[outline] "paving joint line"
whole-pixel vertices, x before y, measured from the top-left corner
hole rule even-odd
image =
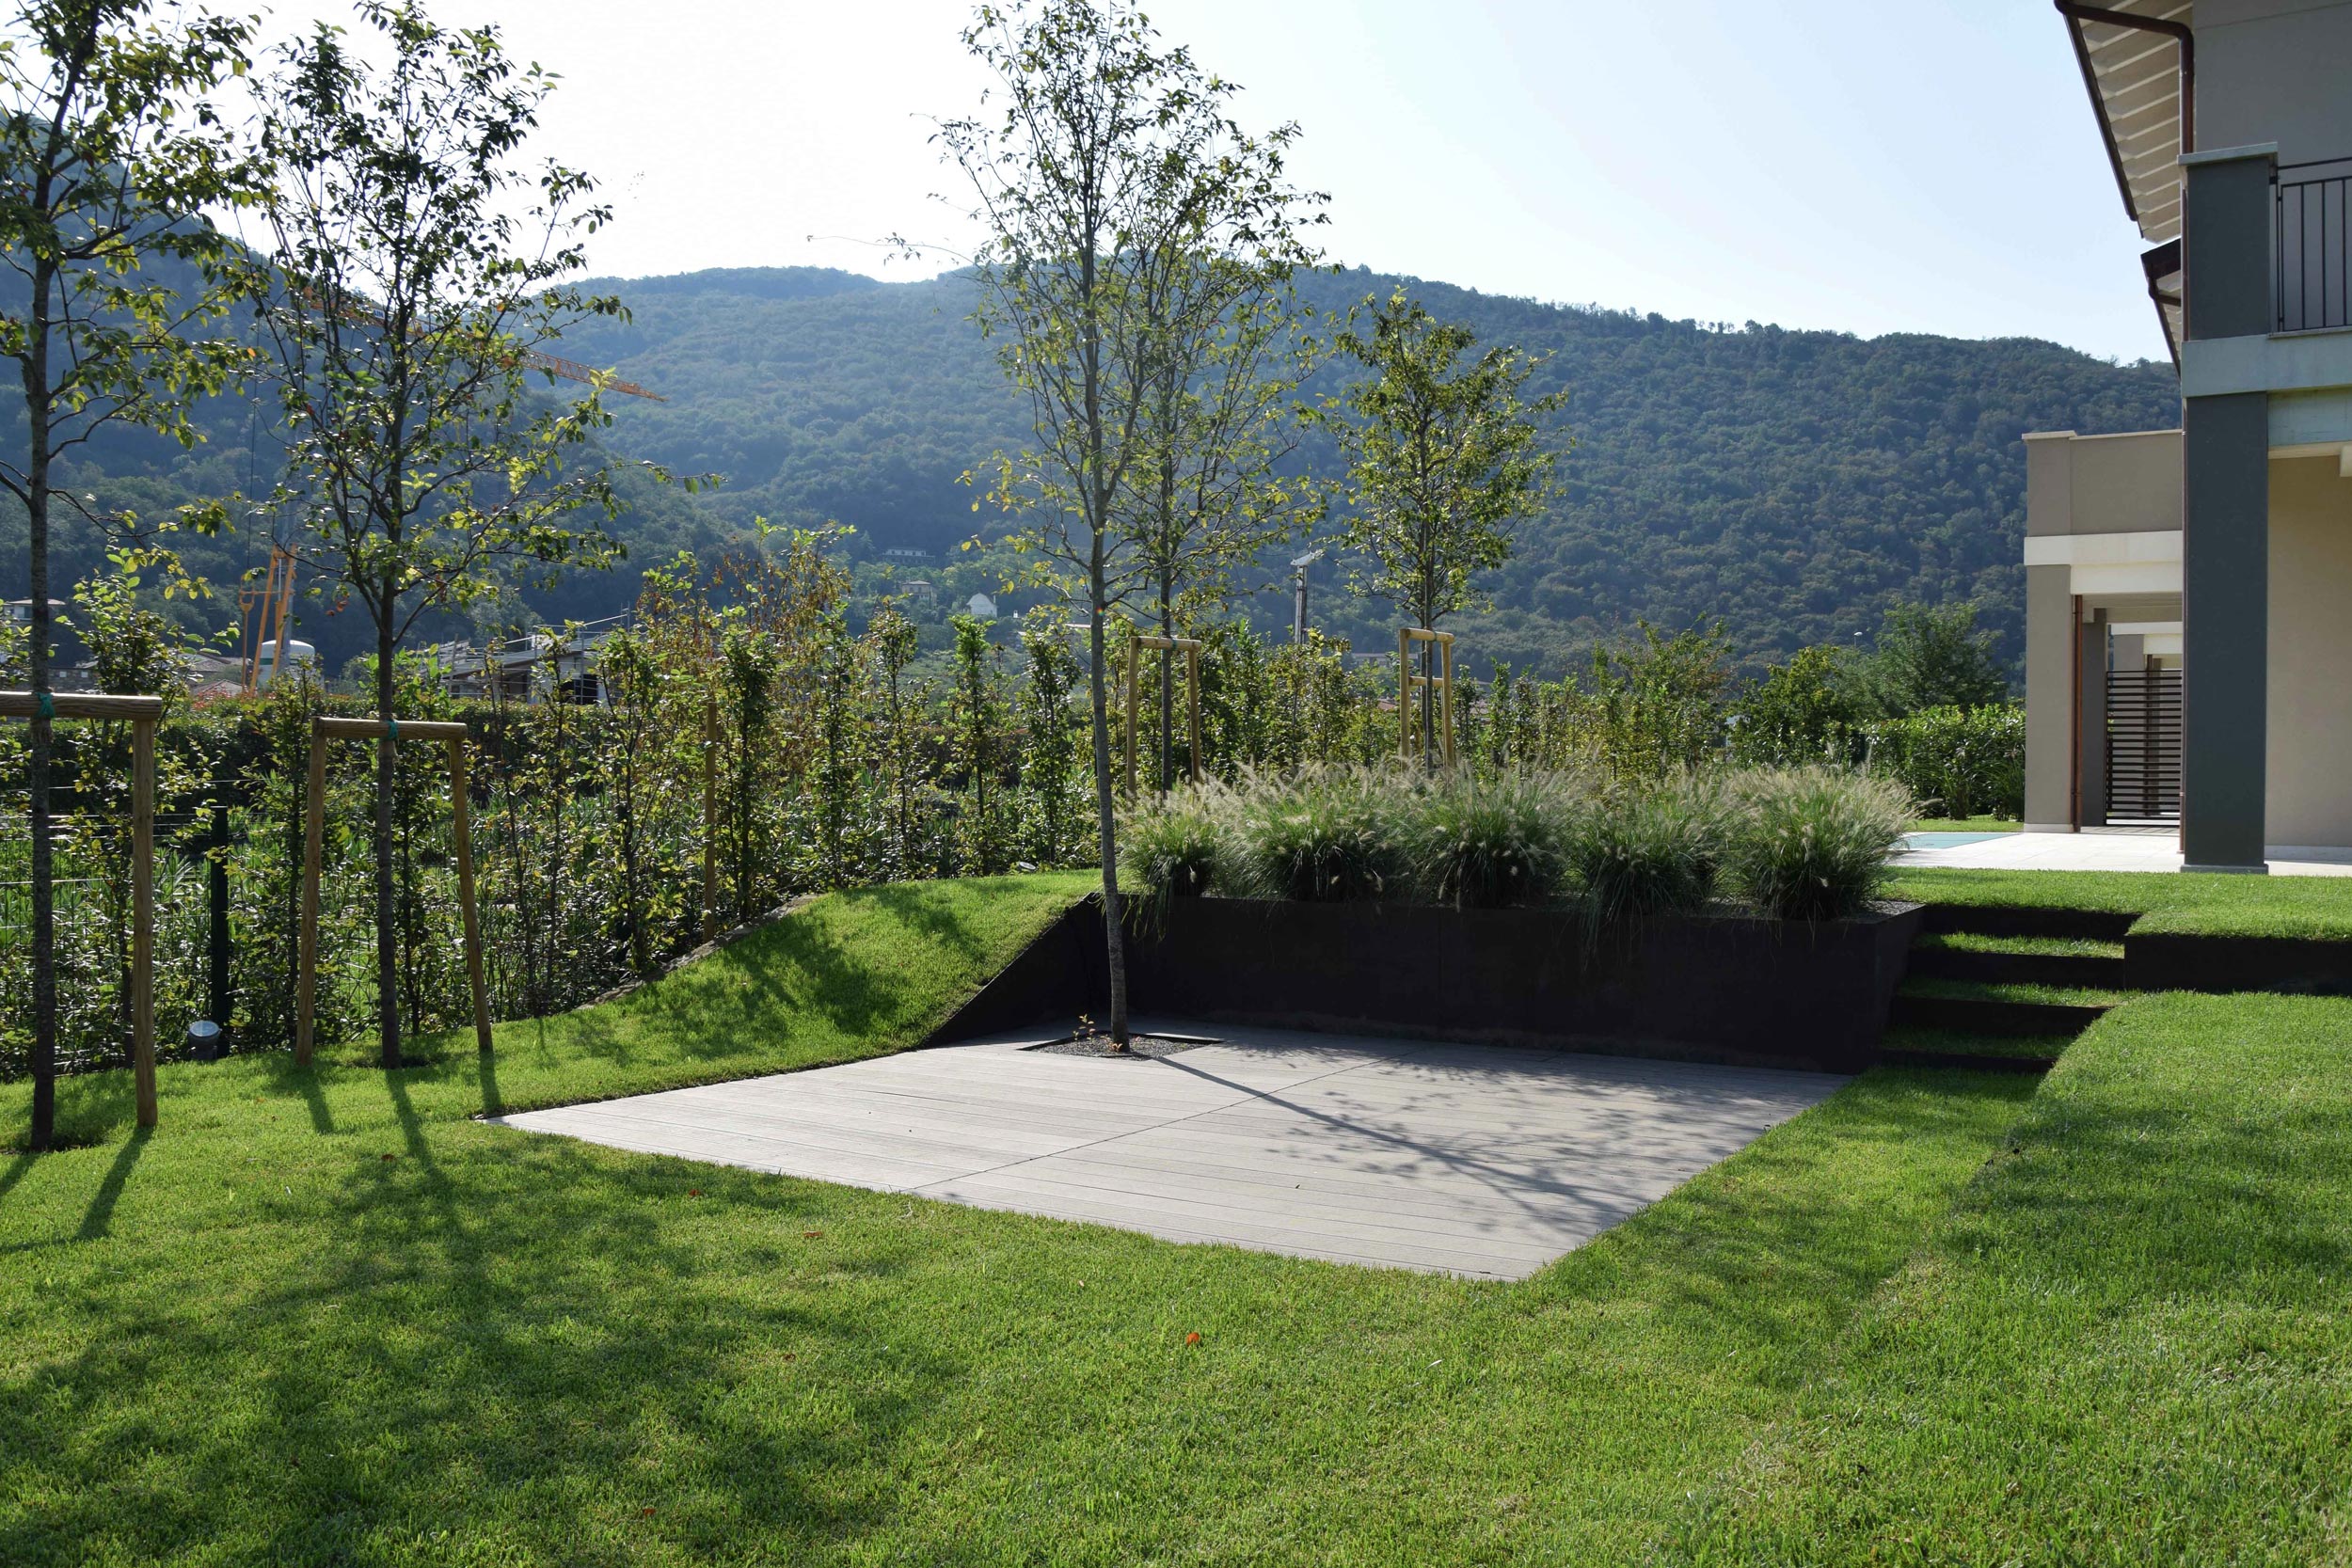
[[[1217,1114],[1254,1099],[1269,1099],[1278,1092],[1288,1092],[1312,1083],[1375,1066],[1373,1061],[1361,1061],[1282,1085],[1279,1090],[1242,1088],[1234,1099],[1143,1128],[1107,1134],[1044,1154],[1028,1156],[914,1187],[901,1189],[910,1196],[922,1196],[931,1187],[996,1174],[1037,1161],[1067,1155],[1145,1132],[1173,1128],[1199,1117]]]

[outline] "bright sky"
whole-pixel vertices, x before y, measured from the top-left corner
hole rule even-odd
[[[2164,341],[2138,278],[2137,253],[2060,20],[2043,0],[1161,0],[1148,8],[1165,36],[1245,88],[1241,118],[1258,129],[1295,119],[1305,134],[1293,166],[1302,183],[1330,193],[1332,258],[1505,293],[1713,320],[1854,330],[2043,337],[2122,359],[2162,356]],[[890,277],[923,275],[878,243],[894,231],[951,245],[969,236],[931,194],[952,188],[929,142],[929,119],[968,112],[984,83],[956,38],[970,6],[949,0],[432,0],[444,22],[500,21],[511,49],[566,78],[544,118],[540,147],[600,178],[618,217],[592,245],[597,272],[631,277],[718,266],[826,264]],[[329,9],[318,0],[289,0],[279,22]]]

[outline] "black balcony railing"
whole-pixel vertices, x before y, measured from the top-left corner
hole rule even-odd
[[[2275,182],[2276,231],[2274,236],[2276,331],[2297,332],[2352,326],[2352,270],[2346,269],[2352,236],[2352,158],[2280,166]]]

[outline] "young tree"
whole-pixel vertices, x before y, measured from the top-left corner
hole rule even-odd
[[[1526,400],[1521,388],[1541,361],[1512,347],[1494,347],[1466,365],[1462,358],[1477,341],[1463,325],[1438,323],[1401,290],[1375,309],[1369,336],[1349,325],[1335,342],[1369,372],[1340,399],[1318,411],[1318,421],[1333,435],[1346,465],[1349,508],[1345,543],[1358,559],[1350,583],[1357,593],[1389,600],[1423,630],[1471,603],[1474,574],[1502,565],[1511,554],[1513,524],[1543,508],[1558,451],[1541,447],[1535,419],[1564,404],[1565,389]],[[1434,711],[1423,705],[1423,754],[1435,749]],[[1423,644],[1423,675],[1433,674],[1433,645]]]
[[[1105,674],[1107,621],[1137,582],[1129,511],[1135,474],[1154,450],[1145,423],[1155,373],[1146,273],[1180,246],[1261,267],[1288,253],[1295,198],[1282,178],[1279,138],[1251,139],[1227,113],[1235,87],[1201,70],[1184,47],[1167,48],[1131,0],[1041,0],[1036,5],[979,6],[962,41],[995,79],[986,117],[946,121],[938,133],[946,155],[971,182],[975,217],[987,235],[975,260],[980,325],[998,344],[1000,365],[1029,399],[1035,446],[998,462],[993,499],[1031,519],[1023,539],[1077,577],[1087,600],[1097,837],[1103,870],[1110,1037],[1123,1050],[1129,1032]]]
[[[230,338],[209,336],[235,296],[222,268],[224,238],[200,214],[244,194],[247,173],[207,95],[246,68],[250,23],[196,10],[155,19],[144,0],[17,0],[0,45],[0,254],[15,279],[0,305],[0,352],[14,362],[24,398],[23,443],[0,457],[0,482],[28,517],[30,590],[29,689],[44,700],[51,688],[50,540],[58,507],[94,528],[112,521],[52,482],[56,461],[110,422],[147,427],[191,446],[199,437],[188,417],[193,399],[224,385],[241,351]],[[37,712],[29,735],[34,1042],[30,1148],[47,1148],[54,1137],[56,1014],[50,718]]]
[[[1942,705],[1967,709],[2006,701],[2010,684],[1991,648],[1991,634],[1975,629],[1978,608],[1973,602],[1940,606],[1899,605],[1886,611],[1876,645],[1858,672],[1866,700],[1882,717],[1898,718]]]
[[[1307,530],[1320,512],[1321,489],[1310,480],[1280,471],[1297,443],[1301,426],[1292,417],[1292,400],[1320,355],[1290,289],[1292,273],[1313,258],[1287,235],[1268,254],[1246,257],[1203,254],[1180,235],[1143,269],[1135,355],[1148,370],[1139,436],[1146,456],[1131,471],[1126,530],[1162,636],[1175,636],[1180,611],[1222,606],[1232,599],[1233,572],[1256,561],[1269,545]],[[1159,681],[1158,788],[1171,786],[1175,683],[1172,677]],[[1274,158],[1293,131],[1287,126],[1268,141]]]
[[[592,443],[609,420],[596,388],[568,404],[534,394],[533,351],[584,317],[625,315],[617,298],[584,295],[572,281],[583,267],[582,240],[608,217],[588,177],[553,161],[528,167],[520,154],[554,79],[508,59],[495,28],[444,29],[411,0],[361,0],[357,14],[389,60],[377,67],[329,24],[286,46],[262,91],[263,152],[278,174],[266,201],[267,254],[254,270],[288,430],[288,466],[278,497],[305,524],[292,546],[307,574],[340,604],[357,602],[373,628],[376,710],[393,719],[395,653],[420,616],[485,599],[516,565],[605,564],[618,551],[600,525],[618,510],[612,472]],[[392,832],[396,737],[389,732],[377,744],[373,837],[380,1040],[386,1065],[400,1061]],[[601,515],[584,528],[573,520],[582,507]]]

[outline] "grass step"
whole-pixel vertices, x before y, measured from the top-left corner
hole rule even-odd
[[[1888,1029],[1882,1042],[1882,1059],[1886,1065],[1961,1068],[1977,1070],[2039,1072],[2047,1070],[2073,1041],[2072,1035],[1986,1035],[1949,1029],[1899,1026]]]
[[[2074,1036],[2122,999],[2113,990],[2042,984],[2007,984],[1928,976],[1906,978],[1894,1000],[1889,1022],[1900,1027],[1985,1036]]]
[[[2125,986],[2126,973],[2122,944],[2088,938],[2001,937],[1972,932],[1922,935],[1910,950],[1909,975],[1947,980],[2115,990]]]
[[[2138,917],[2137,912],[2072,908],[1930,902],[1923,912],[1923,931],[1938,935],[1961,933],[2010,938],[2074,938],[2119,943]]]

